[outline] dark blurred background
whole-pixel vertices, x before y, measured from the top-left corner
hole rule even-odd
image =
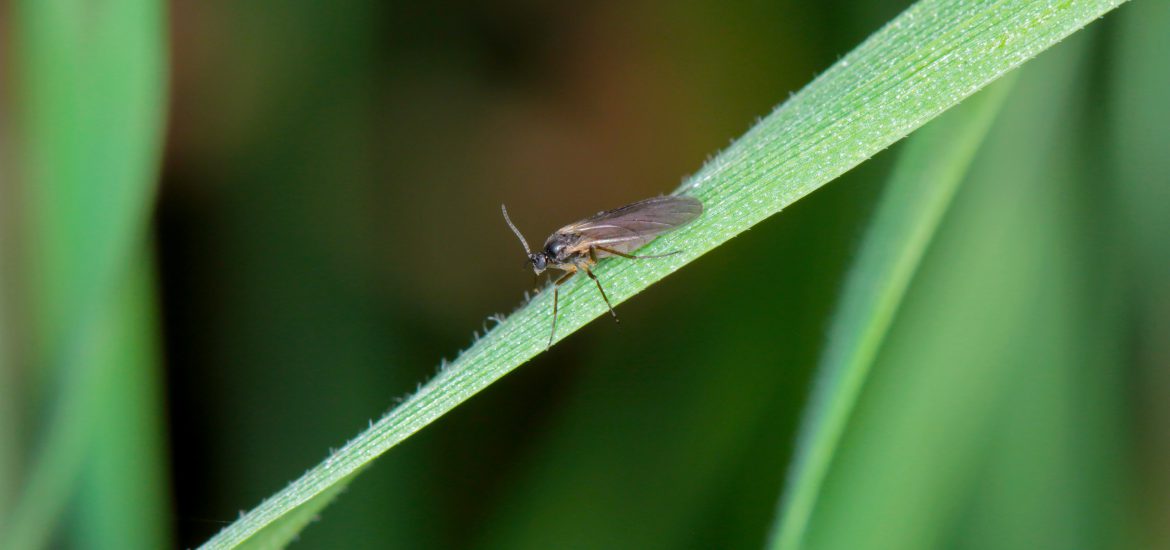
[[[502,202],[531,242],[586,214],[665,192],[912,2],[660,1],[553,3],[521,0],[486,2],[265,2],[173,2],[169,7],[170,83],[167,130],[153,228],[165,387],[166,438],[174,508],[165,515],[178,547],[195,547],[365,428],[470,343],[490,313],[511,311],[533,285],[519,245],[498,214]],[[980,196],[964,188],[935,253],[924,266],[928,289],[910,297],[908,326],[897,326],[888,363],[962,364],[913,336],[923,326],[952,325],[972,339],[946,350],[1006,369],[996,383],[968,393],[960,376],[945,387],[984,406],[964,409],[943,429],[884,441],[895,449],[973,440],[971,478],[938,495],[964,494],[915,527],[921,547],[1088,548],[1151,547],[1165,541],[1169,409],[1170,291],[1164,244],[1168,124],[1164,92],[1170,88],[1162,49],[1170,22],[1165,3],[1139,1],[1047,53],[1024,73],[968,183],[988,182]],[[620,326],[601,318],[383,456],[300,536],[299,548],[757,548],[763,544],[778,499],[800,416],[844,275],[897,153],[897,146],[620,306]],[[924,465],[866,459],[882,436],[882,400],[875,397],[858,409],[863,432],[846,445],[842,479],[887,478],[879,494],[894,499]],[[817,522],[819,548],[905,528],[895,521],[876,526]],[[834,502],[864,502],[830,479],[828,519],[872,515]],[[1052,236],[1022,243],[1011,230],[1046,223],[1034,211],[1055,212]],[[906,380],[879,365],[875,391],[895,395]],[[1054,387],[1066,388],[1040,413],[1003,404],[1033,402]],[[993,514],[1006,501],[1029,511],[1017,522]],[[1050,309],[1028,297],[1063,282]],[[998,301],[1012,306],[979,316],[961,308]],[[968,276],[969,288],[946,278],[947,269]],[[1052,372],[1052,377],[1018,382],[1028,372]],[[1008,431],[1032,419],[1036,432]],[[996,413],[986,426],[964,421]],[[915,417],[949,418],[924,408]]]
[[[519,247],[497,213],[504,201],[532,241],[588,213],[670,190],[705,159],[907,4],[893,1],[879,10],[813,9],[798,3],[645,2],[554,5],[538,2],[404,4],[349,2],[326,6],[309,3],[183,3],[173,6],[174,70],[173,114],[158,218],[179,535],[186,546],[204,540],[232,516],[288,482],[383,412],[471,339],[488,314],[514,308],[532,282]],[[595,323],[389,454],[305,535],[305,541],[342,548],[377,539],[387,547],[464,547],[488,540],[511,547],[528,535],[537,547],[558,539],[605,532],[630,547],[694,539],[761,543],[790,443],[771,434],[791,430],[846,253],[877,186],[860,179],[834,187],[622,307],[625,324]],[[737,517],[691,524],[724,507],[738,477],[754,487]],[[750,380],[754,393],[723,402],[733,380]],[[770,472],[748,477],[740,466],[748,450]],[[675,417],[681,411],[708,416],[705,430]],[[766,289],[785,283],[808,290],[781,296]],[[814,239],[800,238],[800,221],[819,225]],[[789,312],[782,324],[759,323],[777,309]],[[533,521],[548,526],[544,535],[524,527]],[[671,459],[681,445],[690,459]],[[794,344],[774,346],[776,333]]]
[[[489,313],[511,311],[533,285],[520,248],[498,214],[503,201],[532,241],[586,214],[671,190],[700,164],[910,2],[808,4],[800,2],[609,2],[574,4],[507,2],[383,3],[191,2],[174,4],[172,116],[157,224],[162,278],[178,532],[183,545],[198,543],[223,526],[210,519],[228,519],[288,482],[377,417],[471,340]],[[624,323],[596,322],[388,454],[303,536],[306,545],[407,547],[534,546],[573,541],[597,547],[757,546],[778,492],[791,434],[843,268],[881,181],[881,158],[621,307]]]

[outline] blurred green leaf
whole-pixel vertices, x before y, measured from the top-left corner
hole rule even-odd
[[[1109,195],[1118,222],[1115,229],[1118,271],[1123,274],[1126,295],[1124,321],[1131,336],[1127,361],[1135,369],[1134,398],[1129,406],[1141,412],[1132,435],[1145,456],[1128,470],[1141,482],[1141,513],[1132,515],[1132,521],[1149,531],[1136,547],[1170,548],[1170,487],[1170,471],[1164,467],[1170,460],[1170,400],[1165,399],[1170,385],[1170,295],[1170,249],[1165,238],[1170,232],[1170,113],[1170,67],[1163,52],[1170,51],[1170,10],[1165,2],[1141,2],[1119,14],[1108,63],[1108,102],[1103,110],[1094,104],[1093,111],[1102,113],[1112,137]]]
[[[1118,5],[1122,0],[1101,0],[1081,2],[928,0],[918,3],[850,53],[704,167],[678,191],[702,199],[707,210],[698,221],[647,246],[646,253],[683,249],[682,253],[656,262],[606,262],[597,269],[614,303],[620,303],[694,259],[798,200],[891,144],[992,81]],[[321,493],[335,488],[379,455],[540,352],[547,338],[551,295],[544,292],[477,341],[419,391],[374,426],[210,540],[207,548],[232,548],[256,536],[261,543],[271,536],[263,530]],[[587,291],[588,279],[579,279],[565,285],[558,339],[565,337],[605,311],[603,304]]]
[[[997,83],[914,134],[900,157],[848,279],[831,328],[805,418],[782,507],[778,513],[771,546],[780,549],[799,549],[822,484],[850,415],[887,332],[920,261],[1010,87],[1010,81]]]
[[[3,230],[11,221],[0,214],[0,522],[7,517],[20,484],[18,474],[20,465],[23,436],[21,428],[23,400],[18,382],[20,380],[17,362],[17,353],[12,344],[16,333],[9,318],[15,314],[9,295],[11,286],[12,270],[8,265],[13,253],[10,239],[3,236],[12,234]],[[13,190],[0,185],[0,199],[7,200]],[[9,174],[0,165],[0,178]]]
[[[1085,270],[1084,265],[1102,265],[1094,236],[1103,220],[1081,214],[1092,210],[1091,156],[1080,154],[1079,110],[1087,47],[1081,36],[1025,68],[930,249],[894,323],[847,430],[817,506],[806,538],[808,548],[1109,548],[1116,544],[1123,496],[1116,474],[1122,450],[1118,444],[1116,409],[1121,395],[1114,351],[1120,337],[1102,281],[1109,270]]]
[[[121,293],[133,272],[138,247],[143,247],[161,152],[166,101],[166,22],[161,3],[154,0],[123,0],[97,3],[75,0],[58,2],[21,1],[13,5],[13,61],[15,78],[16,130],[22,203],[21,246],[22,312],[29,320],[26,371],[28,409],[47,411],[36,427],[41,434],[12,513],[0,519],[0,546],[7,548],[41,547],[49,540],[94,445],[112,443],[95,438],[100,404],[107,398],[152,407],[135,413],[157,419],[158,387],[153,384],[156,362],[143,360],[154,349],[150,334],[125,335],[125,342],[103,342],[107,322],[134,303],[121,301],[124,296],[147,296],[149,288]],[[168,545],[166,524],[144,529],[140,522],[154,522],[167,505],[164,486],[137,495],[151,499],[121,510],[148,510],[150,516],[109,517],[110,528],[159,534],[144,545]],[[122,387],[109,379],[127,361],[144,383]],[[135,450],[155,454],[150,467],[161,466],[158,433],[130,435],[153,443]],[[104,503],[129,496],[123,488],[99,484]],[[107,344],[121,350],[100,360],[93,353]],[[145,479],[165,479],[164,471],[145,472]],[[116,467],[136,471],[139,466],[124,462]],[[156,423],[131,424],[157,431]],[[134,279],[146,285],[148,276]],[[98,393],[116,390],[117,396]]]
[[[82,425],[90,433],[78,434],[79,439],[88,441],[76,509],[77,528],[70,531],[72,548],[158,548],[170,545],[169,478],[166,463],[161,388],[157,342],[158,323],[153,281],[154,265],[145,246],[137,254],[131,271],[116,290],[99,326],[97,338],[90,358],[93,364],[101,366],[101,375],[88,390],[94,402],[86,408],[86,418]]]

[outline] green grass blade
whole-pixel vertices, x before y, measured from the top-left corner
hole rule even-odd
[[[338,495],[344,492],[349,480],[342,480],[342,482],[335,484],[324,491],[314,496],[303,505],[282,516],[266,527],[263,536],[250,538],[236,547],[251,550],[258,550],[282,548],[295,540],[298,535],[304,528],[317,519],[318,512],[323,509]],[[361,471],[353,473],[355,477]]]
[[[106,397],[96,393],[122,358],[99,361],[92,356],[108,314],[121,306],[115,297],[126,282],[137,247],[143,246],[161,156],[166,102],[166,20],[161,3],[154,0],[118,0],[97,3],[72,0],[53,2],[26,0],[12,6],[13,93],[18,170],[22,203],[22,227],[21,297],[28,321],[21,329],[28,335],[22,380],[30,386],[24,394],[48,399],[45,403],[30,402],[28,409],[49,411],[37,424],[43,428],[11,513],[0,519],[0,548],[44,547],[75,490],[91,445],[104,443],[93,438],[94,408]],[[169,503],[164,498],[140,504],[150,510],[165,510]],[[132,529],[139,518],[118,518],[116,522]],[[155,369],[155,364],[133,363],[144,369]],[[162,448],[148,450],[161,455]]]
[[[844,289],[842,301],[835,315],[801,433],[784,500],[776,520],[771,547],[785,550],[799,548],[825,477],[854,406],[879,349],[912,278],[944,214],[1010,88],[1009,80],[996,84],[912,135],[882,198]]]
[[[711,161],[679,191],[702,199],[707,211],[698,221],[647,246],[646,254],[683,250],[680,254],[656,262],[607,262],[596,270],[616,305],[705,253],[779,211],[877,153],[1015,67],[1123,2],[1119,0],[1089,0],[1080,2],[929,0],[916,4],[845,57]],[[333,489],[381,454],[543,350],[548,335],[551,295],[543,293],[486,334],[405,402],[330,457],[208,541],[208,548],[231,548],[255,537],[262,542],[264,529],[323,492]],[[564,338],[606,310],[591,292],[585,278],[564,286],[558,338]]]

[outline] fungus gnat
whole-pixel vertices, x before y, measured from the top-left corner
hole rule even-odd
[[[619,320],[598,279],[589,268],[601,259],[610,256],[618,256],[628,259],[647,259],[667,257],[681,251],[676,251],[665,254],[637,256],[630,253],[662,234],[678,228],[696,219],[703,211],[702,203],[695,198],[680,196],[662,196],[633,203],[616,209],[600,212],[593,216],[557,229],[545,242],[542,250],[533,252],[521,233],[509,218],[506,207],[500,205],[506,222],[522,243],[533,270],[538,276],[546,269],[555,268],[566,273],[554,281],[553,318],[548,347],[555,337],[559,286],[581,270],[594,281],[614,320]]]

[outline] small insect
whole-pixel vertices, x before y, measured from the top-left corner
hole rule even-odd
[[[680,196],[662,196],[637,202],[615,209],[600,212],[593,216],[560,228],[547,238],[541,251],[533,252],[521,233],[509,218],[506,207],[500,205],[506,222],[522,243],[534,272],[539,275],[546,269],[553,268],[567,272],[554,281],[553,318],[548,347],[555,337],[559,286],[581,270],[594,281],[614,320],[619,320],[598,279],[589,268],[601,259],[610,256],[618,256],[628,259],[646,259],[667,257],[681,251],[674,251],[666,254],[637,256],[630,253],[662,234],[678,228],[696,219],[703,211],[702,203],[695,198]]]

